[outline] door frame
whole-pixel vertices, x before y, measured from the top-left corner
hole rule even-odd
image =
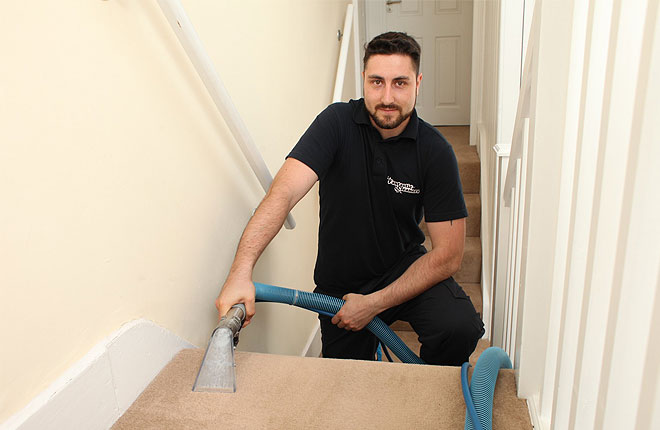
[[[364,45],[374,37],[387,31],[386,22],[387,13],[384,4],[386,0],[358,0],[362,2],[361,7],[364,12],[364,22],[361,38],[365,42],[361,44],[361,55],[363,55]],[[475,97],[475,84],[479,84],[475,78],[475,71],[474,67],[475,61],[475,38],[476,31],[474,23],[475,17],[474,5],[479,2],[476,0],[471,0],[473,3],[473,15],[471,60],[470,93],[470,114],[467,126],[471,129],[475,111],[474,108],[476,102]],[[470,145],[475,145],[477,142],[470,138]]]

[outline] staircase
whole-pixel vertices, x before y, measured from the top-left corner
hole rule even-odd
[[[283,356],[236,351],[236,374],[238,389],[235,393],[195,393],[190,390],[205,351],[198,349],[187,349],[180,352],[160,373],[112,428],[118,430],[178,428],[208,429],[213,428],[357,428],[392,429],[409,428],[458,429],[464,427],[465,407],[462,398],[459,367],[430,366],[351,360],[336,360],[306,357]],[[457,157],[469,214],[463,264],[455,278],[471,298],[478,312],[482,311],[479,178],[480,172],[479,161],[475,149],[468,146],[468,127],[442,127],[441,131],[453,146]],[[525,400],[517,399],[514,370],[500,370],[493,403],[493,430],[532,430]],[[391,326],[410,348],[418,354],[420,345],[409,324],[398,322]],[[481,339],[470,360],[474,364],[478,356],[490,343]]]
[[[451,144],[457,157],[465,201],[469,215],[467,219],[464,255],[460,270],[454,276],[455,280],[460,284],[472,301],[477,312],[483,315],[481,284],[481,250],[480,227],[481,223],[480,182],[480,161],[475,147],[469,145],[469,126],[451,126],[449,127],[438,127],[438,129]],[[391,327],[400,338],[414,351],[418,353],[420,346],[416,334],[408,323],[401,321],[396,321]],[[490,345],[489,341],[482,339],[469,360],[474,364],[480,353]],[[420,225],[426,236],[425,247],[429,250],[433,247],[426,226],[424,222]]]

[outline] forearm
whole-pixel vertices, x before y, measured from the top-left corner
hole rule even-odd
[[[234,260],[229,273],[229,277],[237,277],[243,279],[251,279],[253,269],[258,259],[266,247],[279,232],[292,206],[291,200],[283,191],[271,189],[261,203],[248,223],[239,242]]]
[[[450,277],[459,269],[462,258],[462,252],[456,252],[448,253],[439,248],[435,248],[418,259],[397,279],[385,288],[371,294],[372,298],[379,313],[387,309],[405,302],[417,296],[439,282]]]
[[[245,324],[247,325],[255,313],[255,288],[252,282],[252,271],[258,259],[266,247],[280,230],[288,213],[309,190],[318,178],[312,169],[294,159],[287,159],[273,181],[271,187],[245,228],[238,245],[235,257],[226,280],[216,301],[216,305],[220,316],[224,315],[231,306],[237,303],[242,303],[246,305],[247,314]]]

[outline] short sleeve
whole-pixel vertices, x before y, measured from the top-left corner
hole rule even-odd
[[[339,146],[341,133],[340,124],[337,114],[334,110],[332,105],[320,113],[302,136],[287,157],[294,158],[302,162],[312,169],[320,179],[325,175],[334,160]]]
[[[450,145],[445,142],[435,145],[430,152],[424,173],[424,190],[423,203],[426,222],[438,222],[464,218],[468,215],[463,195],[456,157]]]

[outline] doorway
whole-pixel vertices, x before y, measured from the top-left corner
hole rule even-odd
[[[470,125],[470,97],[472,46],[472,24],[473,2],[469,0],[365,0],[365,38],[367,42],[377,35],[387,31],[402,31],[414,37],[422,47],[421,70],[423,77],[420,93],[417,102],[417,110],[420,117],[430,124],[437,126]]]

